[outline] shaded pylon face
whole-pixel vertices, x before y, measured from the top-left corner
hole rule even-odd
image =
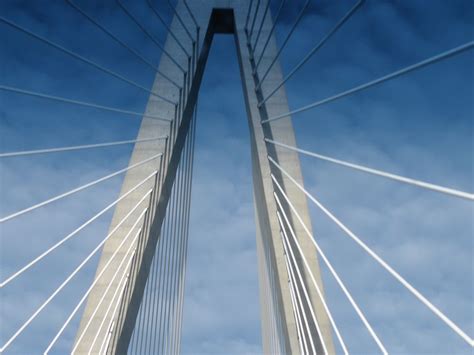
[[[191,2],[178,1],[165,43],[160,45],[163,54],[138,136],[141,143],[136,145],[130,161],[130,165],[160,153],[161,157],[127,172],[121,192],[126,197],[118,203],[110,228],[114,235],[105,243],[96,276],[96,283],[88,298],[73,349],[74,353],[97,353],[120,354],[137,351],[137,345],[142,353],[172,354],[179,353],[188,234],[190,197],[197,98],[214,33],[224,33],[235,36],[250,130],[257,232],[258,269],[260,288],[262,333],[264,353],[334,353],[330,325],[325,308],[323,287],[316,253],[305,233],[312,231],[304,194],[268,160],[269,156],[302,184],[301,170],[297,153],[266,142],[271,139],[294,147],[295,139],[290,116],[267,125],[261,122],[289,111],[283,84],[275,91],[275,84],[283,80],[279,64],[272,15],[267,1],[241,1],[196,0]],[[124,2],[119,2],[121,9],[140,30],[147,32]],[[298,207],[298,216],[289,206],[282,193]],[[150,4],[150,10],[160,19],[160,12]],[[151,175],[149,179],[130,193],[136,184]],[[167,136],[165,140],[145,140],[157,136]],[[295,223],[298,218],[305,224]]]

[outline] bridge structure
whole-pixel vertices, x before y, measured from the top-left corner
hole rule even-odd
[[[145,111],[141,113],[0,84],[0,90],[21,95],[140,117],[141,124],[138,136],[129,140],[1,153],[0,159],[134,144],[134,149],[127,167],[1,218],[0,223],[5,223],[119,175],[125,175],[118,198],[66,236],[1,281],[0,288],[6,288],[24,274],[34,271],[34,266],[52,253],[56,253],[71,239],[77,237],[84,228],[109,211],[114,211],[108,233],[85,258],[1,346],[0,351],[6,354],[24,331],[95,255],[101,254],[95,277],[56,333],[42,352],[50,353],[75,316],[81,319],[71,351],[75,354],[180,354],[190,214],[192,178],[198,97],[213,38],[217,34],[228,34],[235,39],[250,134],[257,245],[263,351],[267,354],[327,354],[351,352],[326,301],[320,266],[324,265],[381,353],[390,353],[314,235],[308,205],[313,204],[342,230],[349,238],[425,307],[466,343],[467,348],[474,347],[474,340],[418,289],[305,188],[300,165],[299,154],[358,171],[472,202],[473,194],[319,154],[298,148],[292,124],[292,117],[461,54],[474,48],[474,42],[469,42],[332,96],[293,110],[289,109],[284,85],[365,5],[363,0],[356,1],[324,37],[320,38],[287,75],[282,74],[280,62],[282,52],[303,18],[311,1],[304,2],[279,47],[275,38],[276,25],[285,10],[286,0],[279,2],[276,13],[272,14],[270,0],[178,0],[170,24],[151,0],[144,0],[151,14],[168,29],[165,43],[158,42],[124,0],[116,0],[116,4],[129,20],[128,25],[135,27],[160,48],[162,56],[158,66],[153,65],[81,7],[80,1],[65,0],[72,9],[156,72],[154,83],[149,89],[0,15],[0,22],[48,46],[147,93],[149,98]]]

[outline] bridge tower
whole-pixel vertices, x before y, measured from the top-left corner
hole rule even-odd
[[[275,43],[272,16],[266,0],[179,0],[174,13],[153,87],[142,122],[130,163],[135,164],[160,153],[162,157],[128,170],[120,193],[123,198],[117,206],[110,227],[114,233],[104,246],[96,275],[96,283],[88,298],[76,338],[73,352],[119,354],[132,353],[140,332],[150,333],[141,349],[147,353],[179,353],[186,261],[196,108],[200,86],[214,34],[233,34],[237,50],[250,134],[257,235],[258,271],[259,275],[263,347],[265,354],[334,353],[330,324],[317,290],[309,286],[312,281],[300,253],[289,253],[289,248],[297,249],[289,235],[295,235],[323,296],[323,287],[316,253],[300,223],[294,223],[297,217],[283,199],[275,199],[273,174],[294,204],[307,227],[311,228],[306,199],[303,193],[268,161],[269,156],[303,185],[299,159],[296,152],[266,143],[265,138],[296,146],[291,116],[262,126],[262,120],[289,112],[284,85],[269,100],[258,105],[283,79],[278,59],[278,49]],[[124,3],[120,5],[133,22],[134,18]],[[164,140],[145,140],[158,136],[167,136]]]

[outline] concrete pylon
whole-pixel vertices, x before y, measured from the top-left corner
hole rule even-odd
[[[151,179],[117,205],[110,229],[114,228],[151,187],[156,186],[156,199],[144,201],[142,206],[119,228],[104,246],[97,273],[101,272],[141,211],[147,204],[151,206],[142,224],[145,231],[132,247],[129,242],[124,244],[89,296],[76,338],[75,353],[98,353],[105,341],[107,354],[123,354],[127,353],[162,226],[181,155],[190,127],[205,66],[214,34],[221,33],[233,35],[236,43],[250,134],[256,220],[263,347],[265,354],[299,354],[304,340],[312,353],[309,343],[313,342],[317,353],[323,353],[323,342],[330,354],[334,353],[331,327],[324,309],[300,256],[295,248],[296,263],[286,254],[279,223],[271,173],[277,178],[307,226],[312,229],[305,196],[299,189],[269,163],[267,156],[271,157],[299,182],[303,183],[298,155],[292,151],[266,144],[264,137],[292,146],[296,146],[291,117],[262,125],[260,121],[289,112],[285,88],[281,87],[275,95],[259,108],[257,103],[284,79],[278,61],[271,69],[260,90],[255,90],[259,80],[258,73],[254,74],[255,63],[245,26],[251,27],[255,13],[256,3],[260,3],[252,43],[263,16],[266,1],[254,1],[249,22],[247,18],[250,0],[188,0],[189,7],[200,28],[198,41],[193,44],[188,32],[195,38],[197,32],[192,18],[186,8],[186,4],[179,0],[176,8],[179,18],[175,16],[170,27],[175,37],[168,36],[164,48],[178,64],[163,54],[158,68],[169,78],[157,74],[152,91],[176,101],[180,101],[180,91],[173,82],[184,86],[188,94],[185,101],[178,108],[153,96],[149,100],[137,139],[168,135],[168,141],[149,141],[136,146],[131,157],[130,165],[160,152],[166,152],[163,158],[129,171],[122,186],[122,195],[157,169],[161,169],[157,181]],[[292,227],[321,290],[323,288],[316,251],[292,211],[283,203]],[[136,250],[131,267],[120,270],[119,274],[126,276],[126,282],[111,278],[129,247]],[[260,66],[265,71],[277,53],[276,40],[271,37]],[[255,52],[258,56],[272,28],[272,15],[267,15],[263,24],[261,38]],[[304,300],[302,287],[306,287],[320,330],[311,317],[308,304]],[[176,39],[196,54],[195,65],[189,61]],[[153,119],[149,115],[176,118],[176,125]],[[300,269],[303,281],[291,277],[288,267]],[[305,327],[298,326],[298,311],[307,314]],[[185,77],[179,66],[194,74]],[[302,302],[298,305],[296,293],[301,293]],[[187,26],[187,31],[180,20]]]

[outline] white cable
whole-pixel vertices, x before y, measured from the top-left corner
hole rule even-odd
[[[461,53],[467,50],[474,48],[474,41],[472,41],[429,58],[422,61],[396,71],[379,78],[340,93],[292,111],[263,120],[262,119],[262,124],[277,120],[318,107],[322,105],[339,99],[353,94],[366,89],[416,70],[439,61],[446,59],[450,57]]]
[[[361,6],[364,0],[358,0],[357,2],[338,22],[316,45],[316,46],[312,48],[296,66],[292,69],[288,75],[286,75],[280,83],[264,98],[258,103],[258,107],[260,107],[266,102],[297,72],[300,68],[306,64],[309,60],[319,49],[323,47],[325,43],[329,41],[329,40],[349,19]]]
[[[296,321],[297,334],[298,338],[298,343],[300,347],[300,352],[301,354],[305,354],[302,341],[303,337],[301,330],[301,319],[298,312],[296,308],[296,299],[294,294],[293,287],[291,280],[291,275],[287,259],[285,258],[287,270],[287,272],[289,276],[290,292],[290,296],[293,310],[295,319]],[[283,239],[283,235],[281,238]]]
[[[156,72],[175,86],[179,89],[181,89],[181,86],[175,82],[167,75],[160,71],[159,68],[146,59],[134,49],[128,45],[108,30],[97,21],[89,15],[76,4],[69,0],[65,0],[68,4],[92,23],[104,33],[114,40],[117,43],[127,50],[150,68]]]
[[[124,273],[121,278],[119,282],[119,286],[122,285],[121,287],[117,287],[115,290],[111,300],[109,303],[105,313],[103,317],[96,333],[88,351],[88,355],[91,355],[91,352],[95,344],[102,329],[102,327],[107,317],[112,306],[115,302],[116,297],[119,293],[119,291],[123,294],[126,285],[129,277],[129,272],[128,274]],[[116,304],[120,304],[121,297],[120,297]],[[74,350],[75,349],[70,353],[73,354]],[[105,337],[107,337],[108,333],[107,333]],[[122,284],[123,281],[123,286]],[[102,345],[101,348],[102,350]]]
[[[113,254],[102,269],[100,273],[97,275],[92,283],[76,306],[70,314],[67,319],[62,326],[48,346],[44,352],[44,355],[47,355],[48,353],[54,345],[76,313],[85,301],[92,290],[102,276],[105,272],[112,261],[118,253],[120,249],[127,240],[136,226],[147,210],[145,210],[126,235],[120,244],[115,250]],[[122,259],[117,267],[109,285],[110,285],[117,275],[131,250],[134,245],[136,240],[141,232],[141,227],[138,232],[130,244],[129,248]],[[128,270],[131,263],[133,257],[134,251],[127,264],[124,270]]]
[[[474,340],[467,335],[463,330],[452,321],[442,312],[435,306],[415,288],[398,273],[377,254],[362,241],[347,227],[328,210],[314,197],[270,157],[269,160],[282,172],[313,202],[334,222],[352,239],[386,270],[408,290],[456,333],[466,341],[470,345],[474,348]]]
[[[314,286],[322,303],[334,331],[335,332],[342,349],[345,355],[348,355],[349,353],[344,342],[337,326],[336,325],[325,299],[321,289],[316,281],[312,271],[310,267],[298,241],[295,233],[276,193],[274,191],[274,196],[277,203],[287,225],[290,231],[290,234],[297,248],[307,270],[310,276]],[[290,250],[292,255],[294,255],[292,250]],[[288,238],[286,233],[283,235]],[[288,240],[287,244],[291,247]],[[278,217],[279,221],[281,219],[279,215]],[[293,257],[293,261],[295,258]]]
[[[111,142],[94,144],[83,145],[63,147],[53,148],[40,149],[36,150],[23,151],[0,153],[0,158],[23,156],[42,154],[55,153],[60,152],[80,150],[97,148],[114,146],[132,144],[165,139],[168,137],[164,136],[163,137],[159,137],[143,139],[128,140]]]
[[[372,337],[384,355],[388,355],[387,351],[376,334],[353,298],[335,270],[318,244],[295,208],[280,185],[272,173],[271,177],[273,181],[295,215],[308,236],[316,248],[319,254],[349,301],[362,321],[365,326]]]
[[[112,235],[126,220],[140,205],[150,194],[153,190],[149,190],[145,195],[133,208],[119,223],[99,244],[62,283],[48,298],[18,330],[9,339],[0,349],[0,353],[4,352],[7,348],[23,331],[36,317],[51,301],[69,282],[82,268],[95,254],[105,243]]]
[[[108,175],[93,181],[69,191],[66,192],[49,199],[37,204],[4,217],[0,219],[0,223],[2,223],[39,208],[58,200],[78,192],[88,188],[118,175],[149,162],[157,158],[162,156],[162,153],[159,153],[145,160],[144,160]]]
[[[104,337],[103,341],[99,350],[99,355],[101,355],[103,350],[104,350],[104,355],[105,355],[109,345],[110,345],[110,341],[112,334],[113,327],[115,324],[114,319],[122,299],[125,288],[126,285],[129,280],[129,275],[127,275],[127,277],[122,287],[122,289],[119,297],[118,298],[113,311],[108,325],[106,329],[106,332],[108,329],[108,334]],[[90,354],[90,349],[88,354]],[[104,347],[105,344],[105,349]]]
[[[109,309],[110,311],[111,306],[115,301],[115,296],[120,295],[117,300],[115,304],[114,310],[111,317],[111,321],[110,321],[107,329],[110,329],[112,325],[114,317],[123,296],[124,291],[125,293],[125,288],[129,280],[129,274],[126,274],[126,277],[120,281],[120,284],[123,280],[123,284],[121,288],[117,288],[115,292],[114,293],[111,303],[110,303],[104,318],[103,319],[100,327],[98,332],[95,337],[91,347],[89,350],[88,355],[91,355],[92,346],[93,346],[101,329],[103,323],[108,315]],[[110,338],[111,336],[111,331],[107,332],[105,337],[104,338],[104,342],[102,343],[98,354],[101,354],[104,344],[105,340]],[[118,292],[120,289],[120,293]]]
[[[316,153],[298,148],[265,138],[265,141],[281,147],[307,155],[322,160],[330,162],[347,167],[368,173],[379,176],[427,189],[458,197],[474,201],[474,194],[469,193],[445,187],[397,175],[371,168],[336,159]]]
[[[117,268],[106,288],[102,293],[102,295],[93,312],[89,317],[88,321],[77,340],[76,339],[76,344],[71,351],[72,355],[76,350],[98,311],[101,305],[109,291],[121,268],[126,257],[130,252],[140,234],[142,230],[141,227],[136,234],[136,235],[130,244],[130,246],[120,264]],[[128,265],[124,270],[129,270],[129,265],[131,262],[136,251],[135,248],[132,254]],[[117,285],[120,286],[121,282]],[[119,248],[115,251],[117,252]],[[96,281],[98,278],[96,276]]]
[[[173,105],[177,105],[177,103],[167,98],[162,96],[151,90],[107,68],[102,66],[95,62],[67,49],[64,47],[34,33],[1,16],[0,17],[0,21],[18,30],[23,33],[44,43],[74,58],[79,60],[84,63],[88,64],[105,73],[120,80],[133,86],[149,94],[169,103]]]
[[[143,185],[144,183],[157,174],[157,170],[150,175],[130,190],[114,201],[98,213],[88,220],[65,237],[47,250],[37,257],[0,283],[0,289],[2,288],[19,276],[34,265],[52,252],[83,229],[105,213]]]
[[[280,215],[277,210],[277,215],[284,238],[283,242],[285,247],[285,251],[290,251],[289,255],[290,255],[296,270],[299,279],[302,286],[303,293],[314,323],[318,334],[321,340],[321,342],[324,352],[324,354],[328,354],[327,348],[316,316],[308,293],[307,288],[296,260],[294,256],[293,251],[291,245],[287,244],[287,248],[284,243],[289,243],[289,241]],[[293,269],[290,265],[290,271],[292,274],[293,279],[296,284],[296,279]],[[313,351],[316,352],[314,345],[312,337],[310,339]],[[303,304],[299,295],[298,296],[301,305],[303,308]],[[310,331],[307,326],[308,335],[312,335]],[[297,287],[296,291],[299,293],[299,289]]]
[[[44,99],[59,102],[80,106],[92,108],[111,112],[118,113],[135,116],[143,118],[143,117],[150,118],[156,120],[171,122],[173,119],[164,118],[159,116],[151,115],[144,113],[127,110],[122,109],[113,107],[105,106],[88,102],[70,99],[63,97],[55,96],[27,90],[22,89],[15,87],[0,85],[0,90],[2,90],[15,93]]]
[[[298,311],[302,314],[305,326],[306,332],[310,338],[311,344],[311,349],[313,354],[316,354],[314,343],[309,326],[300,291],[296,284],[296,277],[291,266],[288,265],[288,261],[285,256],[285,260],[287,265],[289,274],[290,284],[296,294],[294,295],[297,302],[296,306]],[[306,292],[305,293],[305,299],[309,309],[312,317],[315,324],[317,324],[316,318],[310,302]],[[304,346],[307,354],[310,354],[307,343],[306,337],[303,329],[302,329],[304,325],[300,324],[301,329],[300,333],[304,342]],[[285,252],[289,255],[285,242],[284,237],[282,240]],[[306,291],[306,287],[302,280],[300,276],[299,278],[302,284],[302,288]],[[280,229],[283,234],[283,229],[280,223]],[[318,334],[320,337],[319,327],[317,325]],[[295,285],[292,285],[294,281]],[[278,217],[278,210],[277,215]],[[327,352],[324,353],[327,354]]]

